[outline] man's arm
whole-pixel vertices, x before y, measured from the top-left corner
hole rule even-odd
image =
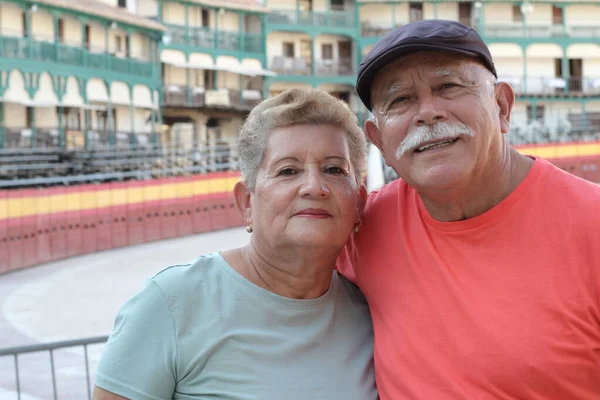
[[[129,400],[128,398],[122,397],[111,392],[105,390],[96,386],[94,388],[92,400]]]

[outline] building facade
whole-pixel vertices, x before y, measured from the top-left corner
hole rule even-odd
[[[416,20],[435,18],[460,21],[477,29],[492,52],[500,80],[511,83],[517,96],[510,139],[514,144],[597,140],[600,121],[600,1],[434,1],[430,2],[371,0],[266,0],[261,4],[251,0],[1,0],[0,7],[0,148],[33,147],[94,148],[100,146],[158,146],[191,149],[232,145],[249,110],[262,99],[292,87],[311,86],[323,89],[346,101],[362,121],[369,116],[353,89],[359,62],[376,42],[393,28]]]

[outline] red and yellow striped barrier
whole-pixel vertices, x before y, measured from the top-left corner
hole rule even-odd
[[[241,226],[243,222],[234,205],[232,190],[239,177],[238,172],[225,172],[189,177],[160,179],[142,182],[134,181],[42,189],[0,190],[0,273],[73,256],[119,247],[237,226]]]

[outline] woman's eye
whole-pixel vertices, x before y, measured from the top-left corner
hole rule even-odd
[[[296,174],[297,171],[291,168],[285,168],[281,170],[280,170],[277,175],[280,176],[290,176]]]
[[[329,174],[344,174],[345,172],[346,171],[342,168],[337,166],[329,166],[331,167],[327,167],[325,171]]]

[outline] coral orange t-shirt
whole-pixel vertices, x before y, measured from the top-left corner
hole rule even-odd
[[[536,159],[526,178],[505,200],[484,214],[459,222],[438,222],[429,215],[415,190],[400,179],[370,195],[360,231],[350,241],[338,261],[338,269],[358,285],[369,302],[375,330],[375,366],[377,383],[382,400],[535,399],[543,400],[600,399],[600,187],[570,175],[541,159]]]

